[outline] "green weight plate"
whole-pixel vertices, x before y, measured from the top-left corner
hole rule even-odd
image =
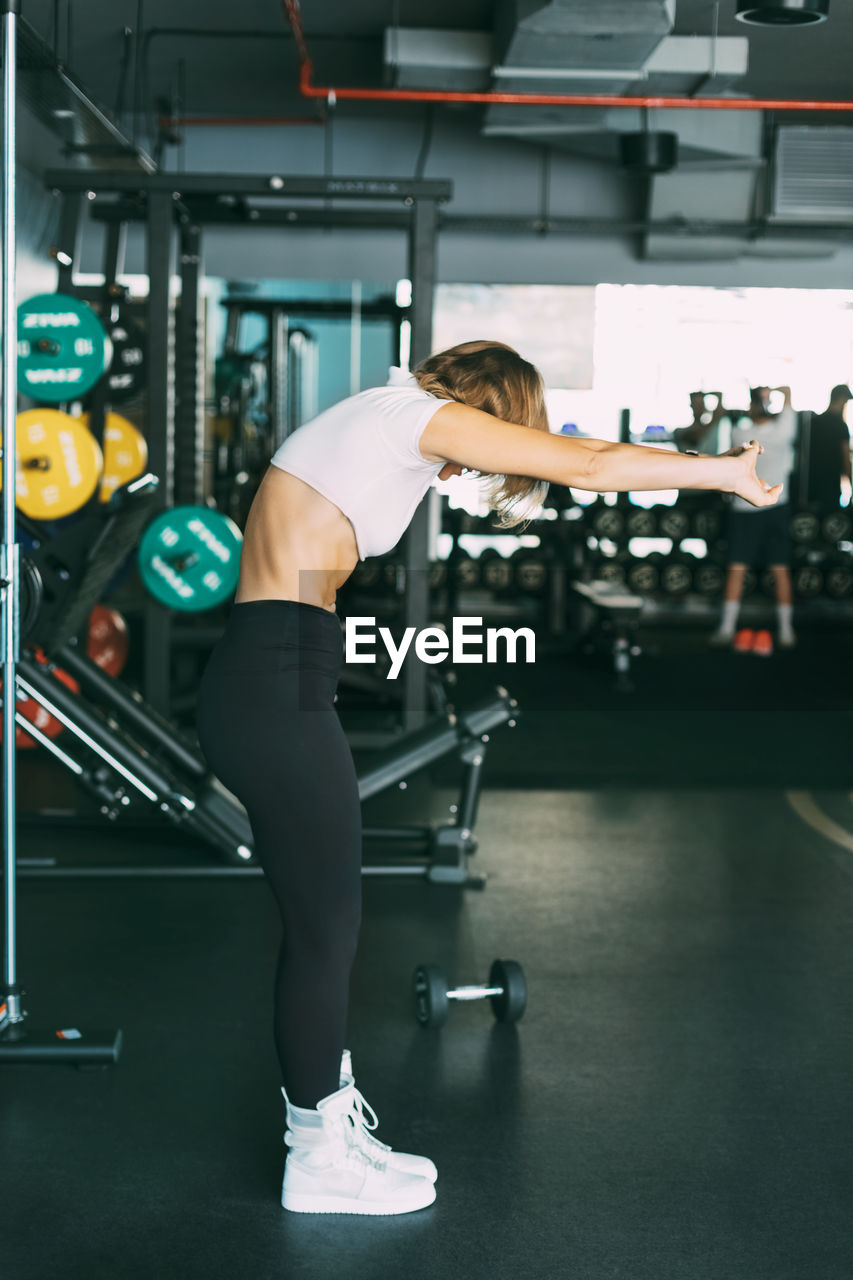
[[[33,297],[19,305],[17,314],[18,344],[18,385],[21,392],[36,400],[55,403],[78,398],[89,392],[102,377],[112,357],[111,345],[100,319],[86,303],[74,297],[60,294],[45,294]]]
[[[139,568],[143,583],[156,599],[168,607],[187,612],[198,612],[215,607],[229,598],[237,587],[242,536],[237,526],[223,514],[202,506],[179,506],[158,515],[147,528],[141,541],[138,556]]]

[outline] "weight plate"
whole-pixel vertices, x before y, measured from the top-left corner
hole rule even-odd
[[[633,592],[640,594],[653,594],[658,588],[661,577],[656,565],[641,560],[635,563],[628,572],[628,584]]]
[[[138,554],[140,574],[146,588],[165,606],[186,612],[197,612],[215,607],[229,598],[237,586],[242,536],[235,523],[219,512],[200,506],[180,506],[162,513],[151,522],[143,535]]]
[[[111,344],[99,317],[85,302],[72,296],[57,294],[42,294],[23,302],[17,311],[18,349],[18,385],[21,392],[35,399],[55,403],[77,398],[89,392],[102,377],[112,358]]]
[[[89,617],[86,650],[87,656],[103,670],[113,676],[119,675],[126,665],[129,652],[129,632],[124,618],[118,611],[103,604],[98,604],[93,609]]]
[[[446,1020],[449,1012],[448,987],[447,981],[440,967],[433,964],[423,964],[415,969],[413,977],[413,989],[416,1019],[423,1026],[441,1026]]]
[[[137,325],[123,316],[120,311],[118,319],[109,323],[107,327],[112,347],[112,357],[107,374],[108,399],[112,403],[121,403],[137,396],[144,390],[146,383],[146,370],[147,348],[145,335]]]
[[[658,528],[661,535],[668,538],[678,543],[688,535],[691,521],[685,512],[676,507],[662,509],[658,518]]]
[[[720,537],[722,530],[722,515],[717,509],[706,509],[695,512],[692,524],[692,530],[695,537],[710,543]]]
[[[53,520],[69,515],[85,504],[95,491],[103,465],[102,453],[98,444],[81,420],[52,409],[38,408],[18,414],[16,421],[17,474],[16,479],[16,502],[25,515],[37,520]]]
[[[523,552],[514,554],[512,558],[514,579],[516,587],[522,592],[535,595],[541,594],[545,589],[548,579],[548,567],[545,561],[535,552]]]
[[[795,571],[793,582],[795,596],[804,599],[816,598],[822,594],[824,586],[824,577],[822,572],[819,568],[809,565],[804,565]]]
[[[487,558],[481,557],[481,574],[483,587],[491,591],[501,593],[506,592],[511,586],[513,582],[513,569],[510,559],[502,556],[498,552]]]
[[[455,562],[453,569],[454,580],[458,588],[465,590],[474,589],[480,585],[480,567],[477,561],[466,555]]]
[[[629,512],[626,521],[626,529],[629,537],[655,537],[657,523],[655,512],[649,508],[637,508]]]
[[[807,511],[799,511],[792,515],[790,523],[790,532],[794,541],[802,543],[814,542],[818,539],[820,532],[820,522],[818,517],[815,513]]]
[[[826,594],[834,599],[846,599],[853,595],[853,568],[843,564],[835,564],[826,570],[824,582]]]
[[[104,427],[103,456],[103,471],[99,494],[99,501],[106,504],[117,489],[141,475],[147,466],[148,456],[147,442],[141,432],[130,422],[120,415],[111,412],[106,415]],[[80,419],[88,428],[91,417],[85,413]]]
[[[724,569],[715,563],[707,562],[701,562],[694,571],[694,590],[700,595],[706,597],[716,597],[722,593],[726,575]]]
[[[836,512],[832,512],[825,517],[822,523],[821,531],[824,540],[830,543],[835,543],[847,539],[850,534],[850,518],[847,512],[840,510]]]
[[[624,586],[626,581],[626,571],[623,563],[615,559],[605,559],[597,562],[594,569],[595,580],[605,582],[615,586]]]
[[[617,508],[604,505],[595,512],[592,521],[592,530],[598,538],[618,539],[622,536],[625,526],[625,520],[622,512]]]
[[[52,739],[56,738],[64,731],[64,725],[35,700],[27,697],[16,701],[16,712],[21,714],[43,734]],[[16,748],[33,749],[39,744],[20,727],[16,725],[15,738]],[[79,693],[79,685],[75,679],[62,669],[54,668],[52,674],[75,693]],[[46,665],[46,660],[39,649],[35,654],[38,661]],[[2,742],[2,726],[0,726],[0,742]],[[3,687],[0,680],[0,694]]]
[[[525,1012],[527,1001],[527,984],[522,968],[517,962],[510,960],[497,960],[491,965],[488,987],[502,987],[502,995],[490,996],[490,1001],[495,1018],[502,1022],[518,1022]]]
[[[665,594],[671,596],[681,596],[686,594],[690,591],[692,583],[692,574],[688,566],[678,562],[665,564],[660,574],[660,586]]]

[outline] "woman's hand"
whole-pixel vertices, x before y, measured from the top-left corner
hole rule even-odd
[[[764,452],[763,447],[756,441],[751,441],[747,445],[734,447],[721,456],[733,458],[734,467],[734,477],[731,491],[756,507],[774,506],[782,492],[783,487],[782,483],[772,486],[761,480],[756,473],[756,465],[759,455]]]

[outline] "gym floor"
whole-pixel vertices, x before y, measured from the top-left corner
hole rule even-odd
[[[21,878],[20,965],[32,1026],[121,1026],[126,1040],[119,1065],[102,1072],[43,1067],[5,1067],[1,1131],[4,1271],[15,1280],[231,1277],[370,1280],[499,1277],[683,1280],[850,1280],[853,1104],[849,1076],[853,1013],[846,995],[853,981],[853,813],[849,791],[792,792],[739,777],[737,786],[692,782],[679,758],[703,759],[687,717],[669,750],[678,776],[566,790],[536,788],[531,762],[547,714],[541,699],[515,731],[494,734],[491,786],[482,796],[476,862],[490,877],[484,893],[438,887],[421,880],[366,879],[364,930],[353,983],[351,1039],[357,1082],[380,1116],[379,1138],[434,1158],[440,1171],[436,1205],[401,1218],[303,1217],[279,1209],[283,1112],[268,1020],[278,918],[261,879],[118,879]],[[417,962],[437,961],[455,983],[482,982],[498,956],[522,962],[531,988],[528,1013],[517,1028],[495,1024],[486,1001],[455,1008],[443,1030],[424,1030],[414,1021],[408,984]],[[170,835],[82,827],[61,833],[23,824],[21,855],[60,854],[63,861],[204,859]],[[450,772],[368,803],[367,821],[446,813]],[[768,716],[773,682],[789,683],[791,668],[723,655],[721,683],[765,681]],[[583,730],[551,707],[551,734],[538,759],[580,758]],[[835,757],[819,727],[850,722],[801,694],[799,710],[814,753]],[[597,713],[639,720],[655,703],[653,663],[636,702],[601,701]],[[584,676],[589,715],[611,681],[593,667]],[[752,723],[722,705],[736,757]],[[665,726],[682,684],[658,707]],[[514,754],[522,789],[505,787]],[[660,756],[666,728],[650,730]],[[803,679],[813,663],[799,650]]]

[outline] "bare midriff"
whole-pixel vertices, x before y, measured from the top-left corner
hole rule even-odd
[[[239,581],[234,603],[273,599],[300,601],[334,611],[337,591],[358,563],[358,550],[353,526],[340,509],[305,482],[271,464],[266,473],[251,506],[244,533]]]

